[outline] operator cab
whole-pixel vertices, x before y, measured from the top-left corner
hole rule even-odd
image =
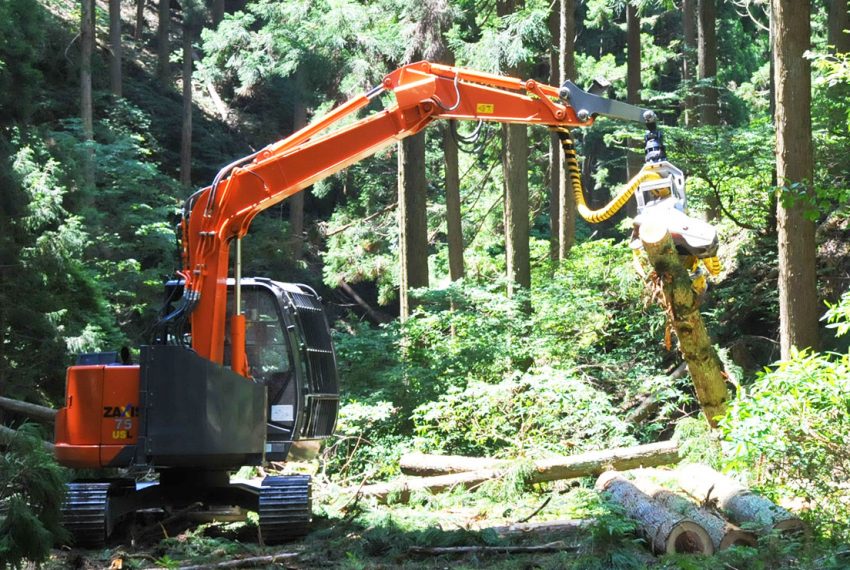
[[[323,439],[333,434],[338,410],[339,394],[338,374],[329,326],[318,294],[307,285],[276,282],[265,278],[242,278],[241,283],[241,310],[246,318],[246,353],[252,378],[267,388],[267,435],[265,453],[266,461],[283,461],[291,450],[301,457],[314,455],[319,446],[297,441]],[[229,320],[225,335],[224,366],[230,366],[231,352]],[[232,314],[235,295],[228,294],[228,314]],[[228,279],[228,289],[231,294],[235,285],[234,279]]]

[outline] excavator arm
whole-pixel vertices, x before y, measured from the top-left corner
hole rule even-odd
[[[299,191],[400,140],[415,134],[437,119],[453,119],[543,125],[566,133],[569,127],[590,126],[599,114],[631,120],[640,118],[654,125],[655,115],[649,111],[586,93],[570,83],[558,88],[540,83],[422,61],[405,66],[387,75],[379,86],[347,102],[298,132],[222,169],[211,186],[198,191],[186,201],[182,220],[183,298],[175,311],[163,319],[166,324],[191,320],[191,345],[199,355],[220,364],[224,354],[229,243],[245,235],[256,215]],[[243,375],[248,375],[244,354],[244,320],[237,314],[231,318],[232,368]],[[385,92],[395,96],[395,105],[347,123],[356,113]],[[630,194],[613,210],[618,209],[637,188],[636,183]],[[649,175],[646,179],[656,179],[659,175]]]

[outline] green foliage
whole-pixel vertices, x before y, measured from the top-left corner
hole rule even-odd
[[[501,456],[514,457],[519,453],[567,455],[582,451],[633,444],[635,439],[627,435],[628,427],[619,417],[609,398],[587,382],[565,371],[543,368],[530,370],[521,377],[509,377],[498,383],[472,382],[464,389],[454,388],[434,402],[423,405],[414,412],[418,447],[430,452],[478,456]]]
[[[43,37],[44,13],[37,0],[8,0],[0,4],[0,125],[6,125],[11,121],[26,119],[32,111],[34,102],[40,95],[43,77],[39,66],[44,54],[45,42]]]
[[[4,437],[5,451],[0,458],[0,566],[18,568],[27,560],[38,563],[46,560],[55,541],[65,540],[66,535],[60,524],[60,511],[65,489],[66,472],[58,466],[50,453],[45,450],[38,429],[33,424],[24,424],[15,436]]]
[[[770,488],[775,494],[801,498],[811,510],[815,523],[821,530],[838,538],[846,539],[850,534],[850,519],[847,514],[848,493],[844,483],[850,473],[849,451],[846,436],[850,423],[850,353],[843,355],[820,354],[802,351],[779,363],[776,369],[763,373],[749,389],[747,394],[734,402],[722,424],[726,438],[724,448],[730,459],[729,467],[749,473],[754,482]]]

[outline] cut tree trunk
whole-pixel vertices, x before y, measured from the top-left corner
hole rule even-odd
[[[54,422],[57,410],[50,408],[26,402],[5,397],[0,397],[0,408],[19,413],[33,419],[45,422]]]
[[[518,523],[502,526],[479,528],[478,531],[491,531],[500,537],[557,534],[562,537],[586,532],[595,521],[592,519],[565,519],[540,522],[526,523]]]
[[[552,458],[535,462],[527,480],[531,484],[587,476],[597,475],[609,469],[627,470],[643,466],[655,466],[671,464],[679,461],[678,447],[672,440],[632,447],[585,453],[574,456]],[[505,468],[483,469],[462,473],[410,479],[403,479],[356,488],[349,489],[350,492],[373,497],[382,502],[392,497],[398,502],[407,502],[412,491],[442,492],[457,487],[470,488],[504,476],[510,471],[506,467]]]
[[[608,492],[613,501],[623,507],[627,515],[638,523],[639,530],[647,539],[655,553],[662,554],[682,553],[713,554],[714,547],[707,531],[695,521],[681,514],[673,512],[661,505],[616,472],[608,472],[601,475],[596,485],[598,490]]]
[[[705,505],[715,505],[737,525],[752,524],[758,525],[757,532],[764,534],[773,531],[792,533],[803,531],[805,526],[799,518],[766,498],[754,493],[734,480],[705,465],[691,464],[678,469],[672,473],[673,480],[684,491]]]
[[[717,427],[717,418],[725,413],[726,403],[729,397],[722,364],[713,346],[699,310],[699,295],[693,290],[689,273],[681,263],[672,239],[663,220],[646,220],[641,226],[639,234],[645,250],[661,284],[663,305],[670,316],[673,328],[679,341],[679,347],[687,364],[703,413],[712,427]]]
[[[417,453],[404,454],[400,460],[400,467],[403,474],[417,476],[432,476],[466,472],[484,469],[497,469],[506,467],[510,462],[506,460],[502,460],[483,457],[473,457],[449,455],[448,456]]]
[[[645,475],[634,473],[635,477],[633,481],[636,487],[655,501],[670,511],[684,516],[694,521],[707,531],[716,552],[734,546],[756,546],[757,542],[755,535],[751,532],[745,531],[703,508],[696,505],[686,498],[667,489],[663,488],[649,480]]]

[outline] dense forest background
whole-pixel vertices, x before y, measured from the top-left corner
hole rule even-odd
[[[822,539],[841,541],[850,533],[847,488],[850,404],[847,324],[850,320],[850,163],[846,160],[850,134],[850,13],[844,0],[781,1],[749,0],[525,0],[144,1],[4,0],[0,10],[0,394],[55,407],[63,400],[64,370],[77,353],[145,344],[162,301],[162,285],[180,265],[175,230],[183,199],[212,180],[222,166],[285,136],[353,96],[365,92],[396,67],[422,58],[557,84],[568,78],[583,86],[605,77],[611,96],[655,109],[663,123],[669,159],[687,173],[690,212],[717,225],[724,271],[710,285],[701,308],[727,370],[734,397],[718,434],[709,435],[687,375],[672,374],[682,358],[665,337],[666,314],[652,302],[632,266],[629,211],[593,227],[577,218],[556,142],[545,128],[443,123],[328,178],[258,217],[244,243],[245,274],[310,284],[322,293],[332,315],[344,400],[336,438],[326,447],[321,472],[338,483],[393,476],[404,450],[530,458],[678,437],[713,465],[736,471],[778,500],[796,500]],[[575,131],[588,203],[600,206],[642,165],[642,126],[601,119],[592,128]]]

